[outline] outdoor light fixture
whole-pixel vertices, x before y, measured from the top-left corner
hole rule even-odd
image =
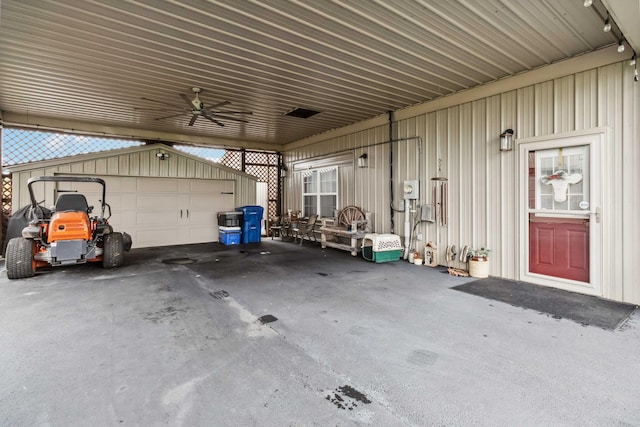
[[[506,129],[500,136],[500,151],[511,151],[513,148],[513,137],[514,131],[511,129]]]
[[[611,31],[612,26],[611,25],[610,18],[611,17],[607,16],[606,21],[605,19],[603,30],[604,32],[608,32]]]
[[[360,168],[366,168],[368,165],[368,157],[367,153],[364,153],[358,157],[358,161],[357,161],[359,169]]]
[[[620,53],[624,52],[625,48],[624,44],[624,40],[620,40],[618,44],[617,51],[619,53]]]
[[[159,152],[155,154],[159,159],[160,160],[166,160],[171,156],[167,153],[163,152]]]
[[[632,58],[629,63],[629,66],[635,66],[637,61],[637,57],[635,53],[634,54],[632,57]]]
[[[594,0],[585,0],[583,4],[585,8],[586,7],[590,7],[592,5],[593,1]]]
[[[639,81],[639,77],[637,67],[634,70],[634,82],[638,82]]]

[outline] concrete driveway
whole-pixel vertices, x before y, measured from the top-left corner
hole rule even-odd
[[[57,268],[27,280],[9,281],[4,271],[0,275],[0,426],[60,426],[169,425],[173,426],[486,425],[640,425],[640,318],[637,312],[621,327],[611,332],[449,289],[470,279],[452,277],[438,270],[402,262],[375,264],[306,242],[302,247],[288,242],[266,240],[258,244],[227,247],[217,244],[134,250],[123,268],[108,271],[94,265]],[[178,264],[162,263],[173,258]]]

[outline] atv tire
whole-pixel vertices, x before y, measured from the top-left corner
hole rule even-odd
[[[36,262],[34,258],[34,248],[36,243],[32,240],[21,237],[17,237],[10,240],[7,246],[6,253],[6,265],[7,275],[9,279],[21,279],[35,276]]]
[[[103,261],[102,259],[103,268],[116,268],[122,266],[124,262],[124,247],[122,234],[118,232],[115,232],[104,235],[103,240]]]

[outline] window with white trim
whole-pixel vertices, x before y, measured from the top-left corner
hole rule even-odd
[[[317,214],[322,217],[332,217],[337,207],[338,191],[338,167],[331,167],[319,169],[310,170],[303,172],[303,180],[302,193],[303,207],[302,212],[305,217],[313,214]]]

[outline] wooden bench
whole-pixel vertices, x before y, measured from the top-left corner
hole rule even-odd
[[[357,256],[358,252],[361,248],[362,240],[368,232],[360,231],[351,231],[339,226],[322,226],[319,230],[321,234],[321,248],[331,247],[349,251],[352,256]],[[341,238],[349,240],[349,244],[339,242]]]
[[[348,206],[341,211],[336,219],[322,219],[322,225],[319,229],[321,236],[321,244],[322,248],[331,247],[349,251],[352,256],[356,256],[361,249],[362,240],[367,233],[372,233],[369,227],[370,221],[370,215],[365,214],[362,210],[354,206]]]

